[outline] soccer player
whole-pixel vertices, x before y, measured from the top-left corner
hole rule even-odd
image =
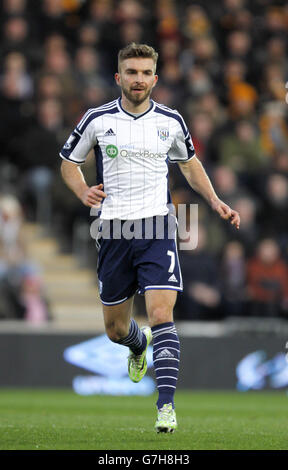
[[[177,111],[155,102],[149,97],[158,79],[156,72],[158,53],[149,45],[132,43],[118,52],[118,71],[115,75],[115,79],[121,90],[121,97],[100,107],[88,110],[68,139],[60,154],[63,160],[61,167],[62,176],[68,186],[85,205],[92,208],[101,205],[98,245],[98,279],[106,332],[110,340],[128,347],[130,351],[128,359],[128,373],[132,381],[139,382],[147,371],[146,352],[153,338],[153,359],[158,392],[156,432],[173,432],[177,426],[174,399],[179,368],[180,352],[179,340],[173,319],[173,310],[176,300],[177,292],[182,290],[182,281],[175,239],[169,231],[169,210],[170,196],[168,186],[168,162],[178,163],[183,174],[193,189],[197,191],[222,218],[228,220],[238,229],[240,224],[240,215],[218,198],[201,162],[197,159],[189,132],[183,119]],[[98,184],[88,187],[80,167],[91,149],[95,150]],[[140,328],[132,316],[133,299],[136,292],[144,294],[149,326]],[[141,237],[129,237],[117,229],[115,234],[115,221],[120,222],[120,230],[128,222],[135,223],[140,221]],[[144,234],[145,224],[148,220],[152,223],[149,237]],[[112,230],[110,237],[103,235],[104,222]],[[162,236],[158,236],[157,223],[161,220],[163,227]]]

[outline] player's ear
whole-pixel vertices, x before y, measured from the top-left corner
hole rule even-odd
[[[153,87],[157,84],[158,80],[158,75],[155,75],[154,78],[154,82],[152,87]]]
[[[120,85],[120,75],[117,71],[117,73],[115,73],[114,77],[117,84],[118,85]]]

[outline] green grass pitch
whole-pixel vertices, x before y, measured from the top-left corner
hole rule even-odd
[[[201,392],[177,391],[176,404],[178,428],[174,434],[157,434],[154,430],[156,415],[156,395],[146,397],[94,396],[84,397],[67,390],[34,390],[0,389],[0,450],[7,450],[288,450],[287,432],[288,424],[288,397],[285,392],[250,392],[246,393],[230,392]]]

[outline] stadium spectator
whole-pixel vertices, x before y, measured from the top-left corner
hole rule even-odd
[[[125,45],[134,42],[138,43],[142,43],[145,42],[145,32],[143,27],[139,22],[135,21],[123,21],[119,26],[120,44]]]
[[[28,321],[40,323],[47,321],[50,317],[50,313],[42,292],[39,288],[30,289],[29,298],[28,293],[29,282],[33,279],[35,287],[40,285],[41,281],[41,276],[39,272],[39,267],[28,258],[26,251],[26,246],[22,231],[24,218],[21,205],[17,198],[11,194],[0,195],[0,290],[1,294],[0,305],[0,318],[5,319],[23,319]]]
[[[163,39],[159,44],[159,54],[163,63],[167,61],[171,61],[171,60],[175,62],[177,60],[180,64],[179,56],[181,53],[181,48],[180,39],[169,38],[167,39]],[[181,68],[181,72],[183,73],[183,68]]]
[[[52,99],[61,100],[62,98],[62,91],[60,81],[57,76],[52,73],[45,73],[38,76],[37,84],[37,88],[35,91],[35,98],[36,102],[48,99]]]
[[[100,57],[98,53],[92,47],[88,46],[83,46],[76,49],[74,61],[75,73],[75,78],[79,87],[84,90],[88,87],[93,86],[97,86],[105,90],[109,93],[109,86],[106,81],[105,77],[102,73],[102,69],[100,61]]]
[[[221,309],[221,297],[217,273],[218,272],[216,257],[207,250],[207,233],[203,225],[199,225],[198,230],[198,243],[196,249],[187,250],[183,251],[179,254],[185,288],[183,292],[179,296],[176,305],[176,309],[179,315],[182,319],[193,320],[214,320],[222,318],[223,313]]]
[[[221,62],[218,49],[217,44],[214,38],[210,36],[202,36],[196,37],[193,41],[193,46],[192,48],[194,56],[194,60],[195,64],[202,66],[208,72],[210,77],[214,80],[218,79],[220,74],[222,73],[221,68]]]
[[[270,37],[276,34],[284,34],[285,36],[286,31],[287,23],[286,25],[287,15],[285,12],[285,7],[282,5],[274,5],[272,4],[267,7],[263,14],[263,37]]]
[[[10,52],[5,56],[4,61],[3,73],[0,77],[1,84],[5,87],[5,83],[14,82],[17,90],[19,99],[24,100],[31,97],[33,95],[34,87],[33,80],[27,69],[27,61],[25,57],[22,53],[18,52]]]
[[[204,36],[206,37],[211,35],[212,31],[212,25],[208,15],[201,5],[189,5],[185,10],[185,14],[183,20],[183,35],[187,38],[192,40],[196,38]]]
[[[61,41],[54,43],[48,42],[49,37],[46,42],[47,48],[44,58],[43,72],[55,74],[61,82],[62,86],[63,94],[69,94],[73,96],[77,90],[77,86],[74,78],[73,77],[73,63],[71,58],[68,52]],[[57,36],[57,40],[62,37]],[[53,34],[53,40],[56,38]]]
[[[209,151],[210,149],[209,144],[211,141],[211,137],[213,133],[214,129],[214,122],[211,116],[203,111],[199,111],[199,113],[195,114],[191,119],[189,123],[189,127],[192,135],[193,135],[193,141],[194,147],[199,159],[200,159],[208,170],[211,164],[210,159]]]
[[[259,119],[259,123],[261,143],[263,147],[265,152],[272,157],[278,152],[286,151],[288,143],[288,136],[287,113],[286,109],[287,105],[284,103],[280,103],[276,104],[275,102],[266,105],[260,115]]]
[[[136,0],[119,0],[115,14],[116,20],[121,23],[128,21],[143,21],[147,15],[147,11],[141,2]]]
[[[156,4],[155,13],[157,23],[156,24],[156,40],[159,44],[163,39],[178,39],[182,37],[182,34],[180,30],[180,19],[177,12],[176,4],[174,0],[157,0]]]
[[[287,76],[287,70],[286,49],[287,41],[284,35],[275,34],[275,36],[270,37],[267,42],[265,50],[265,61],[268,64],[272,63],[282,67]]]
[[[226,45],[227,49],[226,51],[227,57],[240,59],[246,62],[251,62],[251,52],[252,44],[251,37],[249,33],[242,30],[234,29],[228,33],[227,38],[227,43]]]
[[[29,54],[29,47],[31,46],[31,42],[29,40],[29,23],[24,17],[20,16],[13,16],[8,17],[4,25],[2,33],[2,38],[1,51],[2,55],[6,54],[10,52],[15,51],[20,52],[24,54]]]
[[[48,98],[37,103],[35,119],[32,124],[24,133],[20,134],[18,142],[19,146],[19,160],[18,164],[21,170],[30,171],[39,166],[43,166],[48,168],[52,171],[57,165],[52,156],[58,148],[60,142],[64,134],[66,137],[67,131],[65,128],[65,121],[61,102],[54,98]],[[38,160],[35,160],[35,155],[38,155]]]
[[[228,239],[235,241],[239,241],[245,247],[245,251],[248,256],[251,255],[259,239],[260,235],[260,229],[257,223],[257,200],[247,195],[234,200],[234,205],[241,214],[241,232],[233,233],[229,225],[227,227]]]
[[[166,85],[162,84],[161,85],[161,80],[160,82],[154,90],[153,89],[152,96],[153,100],[157,101],[158,102],[163,102],[167,103],[167,106],[174,108],[175,108],[177,104],[177,100],[174,93],[172,89]]]
[[[235,127],[233,132],[228,133],[220,139],[219,146],[219,159],[217,163],[231,167],[235,173],[245,178],[245,176],[263,170],[267,164],[267,158],[261,145],[259,130],[248,119],[241,119],[235,123]]]
[[[246,255],[244,245],[236,241],[231,241],[226,244],[224,249],[220,267],[220,278],[222,297],[222,302],[223,314],[225,317],[234,316],[244,316],[248,313],[247,308],[246,268]]]
[[[246,0],[224,0],[222,3],[222,7],[220,11],[219,26],[223,32],[227,33],[228,32],[235,29],[237,26],[236,21],[236,17],[237,13],[242,12],[245,7]]]
[[[255,256],[249,259],[247,263],[247,286],[250,299],[250,314],[258,317],[287,315],[288,311],[288,271],[287,264],[281,258],[281,253],[278,244],[272,238],[266,238],[260,242],[257,248]]]
[[[20,285],[19,299],[23,306],[24,312],[24,320],[29,323],[35,325],[41,325],[51,319],[48,302],[47,301],[43,294],[43,289],[41,277],[37,274],[34,273],[25,275]]]
[[[3,0],[3,9],[6,15],[25,15],[26,11],[27,4],[27,0]]]
[[[250,120],[255,122],[257,119],[257,109],[256,109],[258,98],[258,94],[255,88],[249,83],[243,82],[232,83],[228,91],[229,112],[231,120],[236,121],[241,119],[245,119]]]
[[[177,108],[183,100],[185,96],[184,87],[185,83],[184,78],[182,75],[180,67],[178,62],[174,60],[170,60],[165,63],[162,68],[163,72],[163,76],[161,78],[161,84],[169,89],[173,92],[174,100],[174,106]]]
[[[193,66],[188,69],[187,73],[187,77],[186,81],[192,103],[196,98],[203,96],[206,93],[212,92],[213,88],[213,83],[211,78],[205,68],[198,65]]]
[[[223,61],[223,75],[220,80],[216,84],[216,88],[220,98],[222,102],[225,105],[227,112],[230,98],[229,94],[231,89],[233,85],[239,83],[243,83],[246,81],[248,68],[244,61],[240,59],[236,58],[229,58]]]
[[[100,32],[97,26],[91,22],[86,22],[82,24],[81,24],[79,29],[78,31],[77,42],[79,47],[82,46],[93,47],[98,49],[98,44],[100,37]]]
[[[287,226],[288,200],[288,180],[287,176],[276,173],[272,173],[267,178],[262,191],[262,207],[258,215],[258,221],[263,233],[278,240],[278,242],[283,244],[288,241]]]
[[[88,15],[95,24],[99,27],[102,25],[105,26],[107,25],[113,16],[113,2],[110,0],[93,0],[89,3],[88,7],[89,9],[89,13]]]
[[[288,176],[288,155],[287,151],[283,150],[284,151],[276,152],[271,162],[271,166],[273,170],[280,173],[281,174]]]
[[[213,171],[213,179],[216,191],[219,196],[222,200],[227,200],[228,204],[234,205],[235,201],[240,197],[248,194],[247,188],[245,188],[239,184],[239,180],[236,173],[232,169],[230,166],[221,165],[217,165]]]
[[[57,32],[64,35],[65,37],[69,37],[70,30],[68,20],[67,22],[68,15],[65,15],[64,6],[62,0],[44,0],[41,2],[39,19],[41,26],[41,35],[43,40],[52,33]]]
[[[190,107],[188,112],[192,115],[202,111],[210,116],[216,129],[220,127],[224,126],[227,120],[227,113],[224,107],[220,102],[219,96],[217,97],[216,93],[212,91],[208,92],[200,95],[197,100],[193,100],[194,104],[191,99]]]
[[[279,102],[278,106],[285,102],[285,81],[287,77],[287,65],[285,70],[284,64],[280,64],[273,60],[268,60],[265,64],[262,69],[263,72],[261,82],[259,86],[261,91],[261,102],[262,108],[267,105]]]
[[[15,145],[17,148],[17,143],[15,137],[20,135],[26,127],[32,111],[30,95],[31,89],[31,82],[24,69],[25,60],[22,54],[17,51],[12,54],[17,54],[16,62],[14,55],[13,63],[13,67],[17,66],[18,70],[13,69],[12,72],[8,72],[4,69],[1,79],[0,86],[0,110],[1,108],[0,132],[1,161],[6,160],[12,164],[17,165],[19,161],[15,152]]]

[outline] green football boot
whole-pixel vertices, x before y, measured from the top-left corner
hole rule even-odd
[[[146,354],[148,347],[152,340],[152,332],[150,327],[145,326],[140,329],[146,337],[147,343],[145,350],[139,355],[135,355],[130,349],[130,353],[128,357],[128,373],[131,380],[136,383],[142,379],[146,373],[147,369],[147,365]]]
[[[163,432],[166,433],[173,433],[177,427],[176,413],[172,406],[172,402],[168,404],[164,404],[162,408],[158,410],[158,415],[157,420],[155,426],[157,433]]]

